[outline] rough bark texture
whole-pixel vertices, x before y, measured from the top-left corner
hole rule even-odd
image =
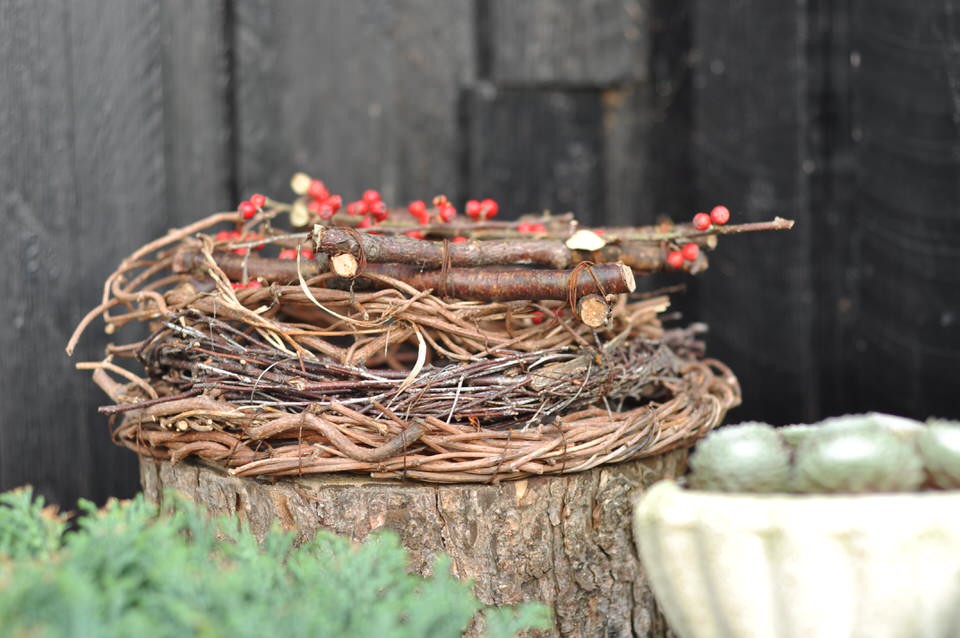
[[[231,477],[215,469],[187,462],[173,465],[142,458],[141,479],[146,496],[156,501],[166,488],[175,488],[217,514],[235,515],[248,522],[255,533],[262,535],[275,521],[305,537],[322,528],[360,540],[373,531],[386,527],[398,533],[411,555],[413,569],[422,573],[429,569],[435,553],[444,552],[451,556],[456,576],[475,580],[478,598],[489,604],[508,604],[537,599],[553,607],[557,636],[669,636],[666,623],[658,610],[638,558],[631,530],[631,498],[660,478],[677,476],[683,470],[687,452],[678,451],[651,459],[603,467],[579,474],[536,478],[493,485],[472,484],[445,486],[379,481],[361,477],[304,478],[270,482]]]

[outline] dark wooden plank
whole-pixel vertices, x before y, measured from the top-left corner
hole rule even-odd
[[[500,84],[519,85],[544,84],[603,86],[647,79],[648,65],[650,0],[580,0],[576,2],[556,2],[549,0],[489,0],[489,18],[488,49],[490,57],[490,79]]]
[[[602,109],[600,122],[602,126],[604,195],[602,210],[596,210],[594,216],[595,223],[622,225],[653,223],[656,217],[655,201],[651,194],[653,184],[650,178],[654,165],[661,161],[651,144],[654,128],[652,97],[649,84],[641,83],[606,89],[601,93]]]
[[[595,91],[498,90],[488,85],[473,93],[469,108],[469,131],[470,147],[469,180],[471,195],[478,197],[493,197],[500,202],[505,217],[514,217],[518,214],[547,209],[560,213],[573,210],[583,222],[601,219],[605,209],[603,105],[601,92]]]
[[[649,89],[650,132],[643,150],[634,149],[633,153],[644,153],[650,158],[646,186],[647,204],[655,214],[680,218],[690,213],[696,203],[692,149],[693,117],[692,71],[690,61],[693,0],[652,0],[650,23],[651,41]]]
[[[216,210],[224,210],[235,206],[238,194],[232,192],[236,161],[232,145],[232,117],[230,81],[230,44],[227,40],[230,23],[226,0],[195,2],[188,0],[166,0],[160,4],[162,46],[163,106],[167,187],[166,204],[173,224],[187,223]]]
[[[698,60],[694,86],[695,117],[697,124],[694,151],[699,207],[706,209],[719,202],[730,206],[736,221],[752,221],[780,215],[797,219],[797,227],[790,233],[740,236],[723,241],[700,285],[701,316],[711,325],[710,352],[730,364],[743,383],[744,405],[733,414],[733,418],[758,418],[780,423],[813,418],[817,414],[818,396],[812,306],[815,302],[810,261],[812,250],[810,192],[804,169],[812,168],[808,138],[812,126],[807,100],[810,73],[804,56],[808,42],[808,18],[803,5],[752,0],[735,4],[696,2],[694,38]]]
[[[658,215],[682,219],[691,214],[695,201],[691,147],[692,129],[691,73],[689,61],[691,0],[652,0],[647,25],[651,45],[648,81],[622,84],[603,91],[605,167],[607,206],[605,222],[617,224],[641,224],[653,222]]]
[[[162,231],[165,226],[159,16],[156,3],[146,0],[98,3],[5,3],[0,28],[0,93],[5,97],[0,114],[0,185],[12,225],[1,239],[5,275],[0,293],[7,300],[10,326],[0,332],[0,349],[5,355],[0,371],[0,390],[4,407],[0,433],[0,489],[31,481],[50,498],[70,506],[78,495],[101,499],[107,495],[129,495],[136,489],[136,459],[110,443],[105,420],[95,410],[104,399],[86,375],[74,372],[62,349],[73,326],[99,296],[103,280],[129,248]],[[100,358],[106,338],[94,331],[83,342],[75,359]]]
[[[858,307],[858,283],[862,266],[855,248],[859,232],[856,212],[857,166],[852,130],[852,106],[850,42],[851,21],[849,0],[834,0],[810,5],[808,64],[812,75],[809,80],[808,106],[813,127],[808,137],[812,162],[809,166],[811,232],[815,244],[812,266],[817,302],[814,306],[814,337],[818,364],[821,416],[867,411],[874,407],[860,391],[856,373],[856,319]]]
[[[863,264],[857,346],[860,352],[859,371],[862,391],[876,407],[920,418],[931,414],[960,417],[956,396],[960,363],[960,232],[960,190],[956,187],[960,166],[960,102],[957,97],[960,86],[960,2],[930,3],[901,3],[883,0],[875,3],[854,2],[854,41],[855,133],[860,174],[858,208],[861,233],[860,256]]]
[[[256,0],[239,0],[236,5],[237,81],[240,181],[242,189],[258,188],[282,198],[289,196],[288,179],[295,170],[304,170],[325,180],[346,198],[357,198],[364,188],[379,187],[388,201],[404,201],[444,192],[456,200],[460,194],[460,164],[459,100],[462,86],[474,76],[473,5],[466,0],[439,3],[415,0],[387,3],[370,0],[352,2],[299,0],[279,3]]]

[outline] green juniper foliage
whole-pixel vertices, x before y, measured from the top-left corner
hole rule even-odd
[[[140,496],[128,502],[110,502],[102,511],[85,502],[76,531],[68,531],[64,518],[50,512],[27,488],[0,495],[0,637],[200,637],[261,638],[266,635],[315,638],[320,636],[457,637],[479,612],[488,637],[506,638],[524,629],[550,627],[549,609],[537,603],[510,607],[486,607],[473,596],[470,585],[452,578],[447,557],[438,558],[429,579],[407,573],[407,555],[394,534],[378,533],[359,546],[326,532],[297,547],[292,534],[274,528],[261,543],[234,519],[209,519],[190,503],[167,494],[163,514]]]

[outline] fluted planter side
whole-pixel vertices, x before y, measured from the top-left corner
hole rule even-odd
[[[733,637],[744,638],[843,636],[870,638],[946,638],[960,635],[960,491],[854,496],[763,495],[709,493],[681,489],[674,481],[662,481],[650,489],[638,502],[635,519],[636,541],[655,594],[674,632],[685,638]]]

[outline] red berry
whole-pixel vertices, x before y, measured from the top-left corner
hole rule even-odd
[[[468,238],[463,236],[456,236],[452,239],[453,243],[464,243],[468,241]]]
[[[334,211],[332,207],[327,203],[321,203],[316,211],[321,219],[329,219],[333,217]]]
[[[232,238],[233,231],[223,230],[216,233],[215,237],[215,241],[219,242],[223,242],[228,241]]]
[[[319,213],[321,208],[324,204],[324,202],[320,200],[312,200],[307,203],[307,210],[313,213]]]
[[[301,252],[301,256],[305,259],[310,260],[314,259],[315,256],[313,252],[308,249],[302,249]]]
[[[699,246],[694,243],[687,243],[681,248],[681,252],[683,259],[692,262],[696,260],[699,254]]]
[[[427,214],[427,207],[424,201],[420,200],[416,200],[408,204],[407,210],[415,217],[421,220],[423,216]]]
[[[313,179],[310,182],[307,192],[310,198],[317,200],[325,200],[330,194],[326,186],[321,180]]]
[[[517,233],[531,233],[534,231],[532,230],[533,224],[530,222],[523,221],[525,222],[520,222],[517,226]]]
[[[245,200],[239,204],[238,209],[242,216],[244,220],[248,220],[254,217],[257,212],[257,208],[251,201]]]
[[[282,249],[279,254],[279,259],[284,260],[295,260],[297,257],[297,253],[295,249]]]
[[[482,219],[489,219],[495,217],[499,210],[499,206],[495,200],[488,198],[480,202],[481,206],[481,215]]]
[[[702,212],[696,214],[693,218],[693,225],[695,229],[703,231],[708,229],[712,224],[710,215]]]
[[[362,229],[366,228],[370,228],[373,224],[371,218],[366,216],[355,226]]]
[[[710,218],[715,225],[724,225],[730,220],[730,210],[726,207],[721,205],[713,208],[710,214]]]
[[[258,280],[252,280],[250,281],[249,281],[246,287],[249,289],[253,289],[260,288],[262,287],[262,283]]]
[[[684,258],[683,254],[679,251],[671,251],[667,256],[666,261],[669,266],[674,269],[678,269],[682,268],[684,262]]]
[[[245,285],[239,282],[231,282],[231,287],[235,290],[240,290],[245,288]]]
[[[425,204],[422,208],[419,206],[414,206],[412,204],[406,208],[420,223],[425,225],[430,223],[430,213]],[[414,202],[415,205],[418,202]]]
[[[605,235],[605,229],[599,228],[601,229],[594,229],[593,231],[595,235],[601,236]]]
[[[256,193],[251,196],[249,200],[257,209],[261,209],[265,206],[266,202],[266,197],[260,193]]]
[[[537,324],[541,324],[544,320],[544,314],[541,310],[537,310],[532,314],[531,319],[532,323]]]
[[[404,233],[407,236],[416,239],[423,239],[424,237],[423,233],[419,231],[413,230],[415,231],[408,231]]]
[[[536,223],[531,223],[530,228],[530,233],[543,233],[547,230],[543,223],[535,222]]]
[[[368,212],[368,208],[365,202],[358,200],[351,203],[347,205],[347,213],[350,215],[362,215]]]
[[[388,215],[388,208],[384,202],[378,200],[369,205],[369,209],[374,218],[377,222],[381,222],[387,219]]]
[[[442,222],[447,223],[453,220],[456,216],[456,210],[451,204],[447,204],[439,207],[438,212],[439,217]]]
[[[441,194],[435,196],[432,201],[434,207],[438,207],[450,203],[446,195]]]
[[[241,247],[243,248],[238,248],[231,251],[234,253],[240,255],[247,255],[249,251],[249,249],[245,247]]]
[[[339,195],[331,195],[325,202],[332,208],[335,213],[341,209],[342,205],[342,197]]]
[[[480,215],[482,208],[481,203],[477,200],[468,200],[465,207],[465,211],[468,216],[473,219],[477,219]]]
[[[362,200],[370,207],[374,204],[381,201],[381,195],[377,190],[369,189],[364,192],[362,196]]]

